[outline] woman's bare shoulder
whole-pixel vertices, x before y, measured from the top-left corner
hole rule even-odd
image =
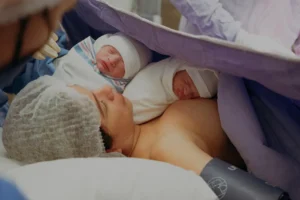
[[[170,106],[166,111],[160,120],[162,130],[164,130],[164,135],[166,131],[170,134],[176,133],[182,135],[188,136],[196,143],[198,147],[206,150],[208,146],[214,145],[213,142],[215,139],[225,136],[221,126],[216,100],[202,99],[197,100],[189,100],[179,101]]]
[[[185,122],[189,122],[196,123],[203,118],[213,118],[217,120],[219,119],[218,109],[217,107],[217,103],[215,100],[205,99],[196,99],[192,100],[186,100],[178,101],[169,106],[164,113],[161,118],[161,121],[168,121],[170,120],[174,122],[175,121],[180,121],[180,123],[184,124]]]

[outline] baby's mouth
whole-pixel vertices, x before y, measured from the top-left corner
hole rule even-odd
[[[182,89],[176,89],[175,92],[176,96],[181,100],[183,100],[185,96],[184,94],[184,90]]]
[[[188,89],[184,88],[180,88],[182,89],[176,89],[175,95],[176,93],[176,95],[179,99],[180,100],[186,100],[191,98],[189,94],[189,93]]]
[[[109,72],[110,71],[108,66],[106,62],[101,60],[100,61],[100,69],[101,67],[103,71]]]

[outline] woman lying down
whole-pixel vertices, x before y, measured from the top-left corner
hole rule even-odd
[[[245,164],[222,130],[218,114],[216,101],[209,99],[180,100],[169,106],[161,116],[141,125],[135,125],[133,118],[133,111],[132,104],[126,97],[107,86],[97,90],[91,91],[77,85],[69,86],[54,77],[45,76],[27,85],[16,97],[11,105],[3,131],[3,142],[9,157],[27,163],[77,157],[119,157],[123,156],[155,160],[169,163],[194,172],[202,177],[212,188],[219,197],[226,195],[230,199],[243,199],[240,195],[249,195],[249,191],[245,191],[240,185],[258,182],[253,188],[271,187],[265,185],[246,173],[226,163],[226,162],[242,168]]]

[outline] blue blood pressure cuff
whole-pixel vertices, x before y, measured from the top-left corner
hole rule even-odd
[[[204,180],[216,194],[220,200],[283,200],[290,200],[289,195],[285,192],[279,188],[272,186],[250,174],[227,163],[218,159],[214,159],[208,163],[200,175]]]

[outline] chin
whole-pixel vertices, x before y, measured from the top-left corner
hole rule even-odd
[[[101,68],[98,68],[101,73],[106,75],[105,71]]]
[[[177,96],[179,100],[187,100],[190,99],[184,96],[183,97]]]

